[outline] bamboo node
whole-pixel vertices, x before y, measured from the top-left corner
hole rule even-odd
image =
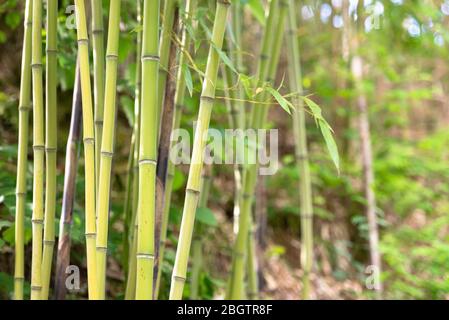
[[[31,66],[31,68],[35,68],[37,69],[42,68],[43,64],[41,63],[32,63]]]
[[[85,144],[93,144],[95,143],[95,139],[93,138],[84,138],[83,141]]]
[[[82,38],[77,40],[78,44],[83,44],[87,45],[89,44],[89,40],[86,38]]]
[[[43,243],[45,245],[49,245],[53,246],[55,244],[55,240],[44,240]]]
[[[96,237],[96,233],[95,232],[91,233],[93,232],[89,233],[85,233],[85,238],[87,239],[94,238]]]
[[[41,291],[42,290],[42,286],[33,285],[32,287],[31,285],[31,290],[34,291]]]
[[[269,59],[269,55],[265,54],[261,53],[263,54],[260,54],[260,59],[265,60]]]
[[[228,0],[217,0],[217,2],[223,5],[227,6],[231,4],[232,3]]]
[[[205,96],[207,95],[202,95],[200,98],[200,100],[208,101],[213,103],[215,101],[215,97]]]
[[[181,276],[177,276],[175,275],[174,274],[173,279],[181,282],[186,282],[186,278]]]
[[[107,54],[106,56],[106,60],[118,60],[118,55],[116,54]]]
[[[142,62],[146,60],[155,61],[160,61],[160,57],[157,55],[143,55],[141,58],[141,60]]]
[[[31,220],[33,224],[42,225],[43,225],[44,221],[43,219],[33,219]]]
[[[50,147],[46,147],[45,150],[47,153],[55,153],[57,152],[57,148]]]
[[[43,145],[33,145],[33,150],[36,151],[45,151],[45,146]]]
[[[155,258],[154,254],[141,253],[137,253],[136,256],[137,259],[143,259],[154,260]]]
[[[93,29],[92,32],[93,35],[96,35],[103,34],[104,30],[105,29]]]
[[[113,158],[114,154],[113,152],[105,151],[101,151],[101,155],[108,158]]]
[[[198,195],[201,193],[199,192],[201,191],[197,190],[191,188],[187,188],[186,191],[186,192],[190,192],[196,195]]]
[[[302,160],[306,160],[308,159],[308,155],[307,153],[305,154],[300,154],[296,155],[296,160],[300,161]]]
[[[244,193],[242,196],[243,199],[248,199],[252,198],[252,194]]]
[[[22,112],[26,112],[30,110],[31,108],[31,106],[23,105],[25,106],[19,106],[18,110]]]
[[[18,197],[22,197],[26,196],[26,192],[16,192],[16,196]]]
[[[300,214],[300,217],[306,219],[311,219],[313,218],[313,214],[309,213],[304,213],[306,214]]]
[[[139,165],[150,164],[156,166],[157,166],[157,160],[151,159],[143,159],[139,160]]]
[[[105,247],[97,246],[96,249],[97,251],[106,252],[107,252],[107,247]]]
[[[22,276],[15,276],[14,279],[18,281],[24,281],[25,278]]]
[[[57,54],[59,51],[56,49],[46,49],[46,53],[49,54]]]
[[[171,173],[168,173],[167,176],[167,178],[174,179],[175,175]]]

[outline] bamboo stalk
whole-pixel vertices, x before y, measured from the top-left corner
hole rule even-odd
[[[172,33],[174,22],[174,18],[176,6],[176,0],[165,0],[164,3],[161,32],[159,46],[159,52],[160,62],[159,66],[158,87],[158,110],[157,117],[158,131],[158,135],[160,134],[159,129],[161,125],[161,115],[164,109],[164,99],[168,74],[169,62],[169,54],[171,41],[172,37]]]
[[[42,299],[47,300],[48,298],[55,239],[55,225],[56,195],[57,191],[56,180],[57,152],[57,26],[58,4],[58,0],[47,0],[47,23],[46,42],[47,46],[46,79],[46,180],[45,203],[45,217],[42,270]]]
[[[200,189],[201,173],[203,165],[204,152],[204,148],[207,137],[207,132],[209,127],[211,112],[215,97],[215,86],[217,78],[219,61],[219,55],[215,46],[221,50],[223,42],[228,11],[230,4],[229,0],[217,0],[217,6],[210,48],[207,63],[201,98],[197,127],[195,133],[194,142],[188,180],[182,221],[171,285],[170,296],[170,300],[178,300],[182,299],[183,290],[186,278],[188,259],[191,243],[195,217],[198,201]]]
[[[80,72],[79,67],[79,62],[77,62],[76,70],[75,83],[73,91],[72,110],[71,120],[68,139],[66,149],[63,197],[61,215],[59,227],[59,237],[57,253],[57,259],[55,277],[55,299],[60,300],[64,300],[66,295],[66,270],[70,262],[70,252],[71,242],[70,231],[72,223],[73,211],[75,195],[76,180],[79,152],[79,145],[81,133],[81,116],[82,116]]]
[[[174,114],[171,132],[179,128],[184,107],[184,101],[186,85],[183,73],[183,67],[186,63],[186,59],[187,59],[185,51],[189,51],[191,39],[185,25],[189,19],[191,20],[195,12],[197,0],[187,0],[186,3],[184,16],[182,20],[183,24],[182,29],[181,50],[179,60],[179,67],[177,73],[176,90],[175,97]],[[167,177],[164,194],[164,203],[162,219],[159,255],[160,259],[160,264],[162,264],[164,257],[167,232],[171,199],[175,169],[175,166],[173,162],[169,160],[168,162]],[[155,291],[155,296],[157,297],[159,290],[161,277],[159,272],[156,282]],[[171,145],[173,147],[173,141]]]
[[[89,42],[88,38],[86,17],[85,4],[85,0],[75,0],[77,28],[78,50],[78,57],[80,66],[80,70],[82,99],[82,110],[84,153],[85,163],[85,230],[87,257],[88,287],[89,295],[89,299],[98,299],[98,284],[96,254],[96,237],[95,198],[95,155],[94,122],[92,106],[92,97],[90,77],[89,56]]]
[[[98,219],[97,232],[97,263],[98,281],[99,299],[105,299],[105,293],[107,250],[108,226],[109,214],[112,160],[114,151],[113,146],[116,112],[116,90],[118,59],[119,35],[121,0],[111,0],[110,5],[108,33],[106,56],[105,98],[104,103],[104,125],[102,135],[101,156],[100,165],[97,214]]]
[[[193,237],[192,246],[192,268],[191,291],[190,300],[198,300],[200,296],[199,295],[199,283],[201,272],[203,265],[203,247],[202,243],[204,231],[200,223],[195,226],[195,232]],[[206,208],[208,200],[212,182],[212,166],[208,165],[203,169],[203,173],[202,177],[200,197],[198,205],[199,208]]]
[[[101,150],[102,132],[103,128],[104,106],[105,74],[104,34],[102,2],[101,0],[91,0],[92,18],[93,57],[94,74],[94,107],[95,135],[95,160],[96,190],[99,191],[99,174]]]
[[[42,0],[36,0],[33,4],[32,33],[32,59],[31,63],[33,88],[33,141],[34,159],[33,168],[33,205],[32,230],[33,234],[32,253],[31,295],[32,300],[41,300],[42,284],[41,273],[43,239],[44,199],[44,159],[45,153],[44,130],[43,82],[42,47]]]
[[[23,300],[24,266],[24,226],[25,214],[27,181],[26,177],[27,169],[28,134],[29,130],[29,112],[31,108],[31,59],[32,19],[33,9],[31,0],[27,0],[25,7],[24,30],[21,71],[20,93],[18,110],[19,114],[19,130],[18,149],[17,170],[16,193],[15,237],[15,263],[14,286],[14,300]]]
[[[131,208],[130,207],[131,215],[128,211],[128,217],[126,221],[127,226],[125,230],[126,234],[127,247],[131,249],[128,252],[128,271],[125,295],[125,300],[130,300],[135,298],[136,274],[136,270],[137,230],[137,223],[136,218],[137,212],[138,190],[139,187],[138,182],[138,169],[140,138],[140,116],[141,110],[140,106],[141,98],[141,64],[142,36],[142,30],[139,28],[136,37],[136,69],[134,105],[135,120],[133,134],[134,138],[133,161],[133,172]],[[142,24],[142,2],[139,0],[137,2],[137,21],[139,26]]]
[[[136,300],[151,300],[153,296],[154,241],[155,217],[155,193],[157,158],[157,133],[158,84],[159,52],[158,48],[159,22],[159,0],[144,0],[143,23],[142,66],[142,89],[139,160],[139,182],[138,219],[137,250],[136,257],[137,263]]]
[[[251,225],[251,210],[257,178],[258,164],[251,164],[246,167],[243,175],[244,179],[243,186],[242,201],[239,225],[239,230],[234,248],[231,278],[229,295],[231,299],[242,299],[244,295],[245,261],[246,260],[249,229]],[[284,0],[273,0],[270,6],[270,11],[267,23],[267,30],[262,49],[261,59],[259,67],[258,77],[259,81],[266,81],[271,82],[275,75],[280,54],[285,19],[287,6]],[[258,129],[263,128],[268,111],[267,105],[263,104],[258,104],[252,109],[251,120],[251,128]],[[258,102],[263,102],[267,100],[268,96],[264,93],[259,95]],[[275,33],[270,32],[273,21],[275,24]],[[271,52],[271,59],[269,59],[268,52]],[[266,44],[271,41],[270,45]],[[277,12],[279,6],[279,14]],[[274,15],[277,18],[273,19]]]
[[[164,196],[167,178],[167,174],[169,158],[171,131],[173,122],[175,97],[176,91],[177,47],[175,43],[172,43],[170,49],[168,67],[166,74],[167,78],[165,84],[164,111],[161,118],[160,135],[158,151],[158,162],[156,174],[157,175],[156,186],[156,202],[155,255],[155,261],[153,279],[153,284],[156,288],[160,274],[160,268],[162,261],[160,254],[161,242],[160,244],[161,236],[164,204]],[[178,18],[178,9],[176,8],[174,16],[173,34],[177,36],[179,23]],[[154,290],[153,298],[156,298],[156,290]]]
[[[295,156],[300,178],[299,181],[299,195],[301,215],[301,266],[304,272],[303,279],[303,290],[302,295],[303,299],[309,299],[310,293],[310,275],[313,265],[313,215],[312,192],[311,180],[307,146],[307,141],[305,117],[305,110],[301,99],[297,97],[293,101],[295,108],[293,111],[293,127],[295,143]],[[300,56],[298,39],[297,35],[296,8],[294,0],[289,0],[288,38],[289,60],[289,79],[291,91],[303,96],[302,80],[302,76],[300,64]]]

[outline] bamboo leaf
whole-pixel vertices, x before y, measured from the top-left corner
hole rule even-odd
[[[219,48],[213,43],[211,41],[211,44],[215,50],[216,50],[219,55],[220,59],[224,62],[226,66],[230,68],[234,73],[238,74],[238,73],[232,62],[225,52]]]
[[[267,87],[266,89],[276,100],[280,105],[287,113],[291,115],[291,111],[290,108],[294,108],[293,107],[290,102],[283,97],[278,91],[270,87]]]
[[[192,98],[193,95],[193,82],[191,74],[189,68],[185,63],[182,67],[186,85],[188,89],[189,93]]]
[[[318,120],[318,122],[319,126],[327,147],[329,153],[333,162],[339,174],[340,171],[340,166],[339,155],[337,145],[334,138],[332,134],[331,128],[325,120]]]
[[[218,223],[214,214],[209,208],[203,207],[199,207],[196,212],[196,217],[197,221],[212,227],[216,227],[218,224]]]
[[[262,1],[258,0],[248,0],[247,2],[248,8],[249,6],[250,11],[259,22],[262,26],[265,26],[265,22],[266,22],[264,9],[262,3]]]

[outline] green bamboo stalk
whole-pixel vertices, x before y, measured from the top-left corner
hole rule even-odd
[[[202,243],[204,231],[201,224],[197,224],[195,227],[195,232],[193,237],[192,248],[192,268],[191,291],[190,300],[198,300],[200,296],[199,295],[199,281],[203,264],[203,255],[202,251],[203,245]],[[212,181],[212,166],[208,165],[210,166],[205,167],[203,171],[201,187],[200,200],[199,198],[198,208],[207,208],[207,204],[211,187]]]
[[[191,40],[186,28],[185,25],[189,20],[191,21],[195,12],[197,0],[186,0],[185,13],[183,18],[181,46],[181,51],[179,59],[179,67],[177,73],[176,89],[172,132],[180,127],[180,124],[184,107],[184,101],[186,85],[183,73],[183,67],[186,63],[187,56],[186,55],[190,47]],[[173,162],[169,160],[168,162],[167,177],[164,195],[164,203],[162,221],[159,254],[160,264],[162,264],[164,256],[169,216],[174,175],[175,171],[175,166]],[[159,272],[156,282],[155,291],[155,296],[158,296],[160,285],[161,273]]]
[[[256,257],[256,249],[255,232],[256,228],[253,224],[252,218],[249,224],[250,226],[248,232],[247,256],[248,260],[247,265],[248,271],[247,269],[248,275],[248,284],[247,293],[248,299],[253,300],[257,300],[259,296],[259,292],[258,273],[257,274],[258,269]]]
[[[140,136],[139,169],[139,194],[137,222],[138,220],[137,249],[136,257],[137,263],[136,300],[151,300],[153,295],[154,240],[155,218],[155,193],[157,158],[157,120],[159,52],[158,48],[159,30],[159,0],[144,0],[143,23],[142,66],[142,90]]]
[[[293,111],[293,127],[295,142],[295,152],[296,162],[301,179],[299,181],[299,193],[301,216],[301,266],[304,272],[303,281],[303,290],[302,295],[303,299],[309,299],[310,283],[309,275],[312,270],[313,260],[313,216],[312,193],[310,170],[308,156],[305,116],[305,109],[302,100],[297,97],[294,100],[295,109]],[[288,21],[289,29],[288,33],[289,63],[289,79],[291,91],[301,95],[303,94],[299,46],[297,34],[296,7],[294,0],[289,0],[289,17]]]
[[[188,180],[179,240],[176,255],[175,265],[173,270],[170,294],[170,300],[178,300],[182,299],[183,290],[186,279],[187,267],[196,211],[198,202],[200,189],[201,173],[203,165],[204,151],[206,137],[209,126],[211,113],[215,97],[215,86],[217,78],[219,62],[219,56],[217,48],[222,49],[228,11],[230,4],[229,0],[217,0],[217,6],[210,48],[207,63],[201,98],[197,127],[195,133],[194,142]]]
[[[112,162],[113,154],[113,142],[115,126],[116,102],[116,90],[118,59],[120,14],[121,6],[121,0],[111,0],[110,4],[108,34],[106,57],[105,97],[104,104],[104,124],[102,136],[101,154],[99,180],[97,215],[98,222],[97,239],[97,263],[98,281],[99,299],[105,299],[105,293],[107,250],[108,226],[109,214]]]
[[[34,159],[33,168],[33,208],[32,227],[33,231],[31,289],[31,300],[41,300],[42,282],[41,276],[43,228],[44,210],[44,159],[45,153],[44,130],[43,82],[42,47],[42,0],[36,0],[33,4],[32,33],[32,59],[31,63],[33,88],[33,141]]]
[[[246,166],[243,176],[244,178],[241,211],[239,219],[239,230],[234,248],[231,278],[229,295],[231,299],[242,299],[244,295],[245,261],[246,260],[249,229],[251,225],[251,209],[257,178],[258,164],[251,165]],[[264,40],[258,74],[258,79],[263,82],[267,81],[269,82],[274,78],[276,71],[281,49],[283,32],[287,6],[284,0],[273,0],[270,6],[270,13],[267,22],[267,34]],[[251,118],[251,128],[255,129],[259,129],[263,128],[268,111],[268,107],[264,104],[258,104],[252,109]],[[268,99],[267,94],[264,93],[259,95],[258,102],[263,102]],[[271,35],[272,24],[275,20],[275,32]],[[271,52],[271,59],[269,59],[268,52]],[[279,13],[275,13],[279,8]],[[271,18],[276,15],[276,19]],[[271,45],[266,44],[271,41]]]
[[[128,158],[127,171],[127,175],[125,189],[125,195],[123,212],[123,216],[125,223],[125,227],[123,235],[123,245],[122,264],[124,268],[125,272],[127,272],[129,253],[129,245],[128,241],[129,233],[129,224],[131,219],[132,211],[132,194],[133,190],[132,188],[133,184],[133,180],[134,172],[133,174],[134,162],[135,136],[134,131],[133,130],[129,152]]]
[[[133,164],[132,198],[131,201],[130,216],[127,217],[126,240],[128,249],[128,271],[125,295],[125,300],[131,300],[135,298],[136,274],[136,269],[137,231],[136,214],[137,216],[138,186],[138,169],[140,137],[140,125],[141,79],[141,61],[142,39],[142,32],[139,27],[136,36],[136,69],[134,105],[135,120],[133,133],[134,137]],[[142,23],[142,4],[140,0],[137,0],[137,22],[140,27]]]
[[[172,32],[174,21],[174,17],[176,5],[177,0],[165,0],[164,3],[161,32],[159,46],[159,52],[160,62],[159,66],[158,89],[158,111],[157,115],[158,133],[159,136],[159,132],[161,117],[161,113],[163,110],[164,96],[166,85],[168,73],[169,53],[172,36]]]
[[[101,150],[102,134],[103,127],[104,107],[105,74],[104,34],[102,0],[91,0],[92,16],[92,26],[93,50],[94,82],[94,107],[95,135],[95,162],[96,190],[99,191],[99,174]]]
[[[78,52],[78,56],[80,67],[81,86],[82,98],[82,112],[84,152],[85,164],[85,232],[86,242],[88,283],[89,299],[98,299],[98,283],[97,272],[96,249],[96,237],[95,196],[95,157],[94,120],[92,106],[92,97],[90,77],[89,56],[89,43],[87,29],[85,2],[84,0],[75,0],[77,28]]]
[[[42,269],[42,299],[47,301],[49,292],[49,286],[51,275],[55,238],[55,223],[56,191],[57,140],[57,26],[58,4],[58,0],[47,0],[47,22],[46,43],[47,47],[46,78],[46,180],[45,203],[45,215],[44,238]]]
[[[23,300],[24,266],[24,226],[26,199],[26,183],[28,139],[29,125],[29,112],[31,108],[31,59],[32,19],[33,9],[31,0],[27,0],[25,6],[24,29],[21,70],[21,78],[19,104],[18,108],[19,114],[19,130],[18,149],[17,170],[16,193],[15,237],[15,254],[14,295],[14,300]]]

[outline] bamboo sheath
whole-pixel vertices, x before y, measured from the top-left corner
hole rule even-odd
[[[77,29],[78,49],[78,56],[80,67],[81,86],[82,96],[83,132],[85,167],[85,232],[86,242],[88,283],[89,299],[98,299],[98,285],[96,255],[96,229],[95,206],[95,155],[94,122],[92,106],[92,97],[90,77],[89,58],[89,42],[88,38],[86,17],[85,4],[85,0],[75,0]]]
[[[33,236],[32,250],[31,300],[40,300],[42,289],[42,274],[41,270],[42,266],[43,230],[44,208],[44,162],[45,152],[44,129],[43,83],[42,46],[42,13],[43,7],[42,0],[34,0],[33,5],[32,32],[32,59],[31,63],[33,88],[33,141],[34,159],[33,168],[33,205],[32,228],[32,238]]]
[[[161,112],[163,112],[164,106],[164,96],[168,74],[170,43],[171,45],[172,34],[176,4],[177,0],[165,0],[164,3],[161,32],[159,46],[159,52],[160,62],[159,66],[158,87],[158,110],[157,117],[158,131],[158,135],[160,134],[159,132],[161,124]]]
[[[191,40],[185,25],[188,20],[191,20],[195,12],[197,0],[187,0],[186,3],[184,18],[180,20],[183,22],[182,27],[181,52],[179,58],[179,67],[177,71],[176,91],[175,95],[174,114],[172,128],[172,132],[180,127],[181,120],[184,107],[184,101],[186,85],[183,73],[183,66],[185,66],[187,57],[185,52],[189,51]],[[160,264],[162,264],[164,256],[168,224],[171,199],[175,169],[175,165],[169,158],[167,172],[167,178],[165,187],[163,212],[162,221],[159,254],[160,260]],[[160,284],[160,273],[159,273],[156,281],[157,281],[155,288],[155,296],[158,296]],[[172,150],[173,143],[172,141],[170,150]]]
[[[116,112],[116,90],[118,59],[120,13],[121,7],[121,0],[111,0],[110,5],[107,46],[106,55],[106,75],[105,79],[104,122],[102,137],[98,195],[97,214],[97,240],[96,244],[97,256],[98,288],[99,299],[105,299],[105,293],[107,250],[108,226],[110,198],[111,178],[112,160],[114,151],[113,146]]]
[[[104,35],[102,0],[91,0],[92,20],[93,55],[94,77],[94,113],[95,135],[95,160],[96,190],[99,191],[99,173],[101,149],[102,133],[103,127],[104,105],[105,75]]]
[[[141,82],[141,61],[142,39],[142,31],[138,30],[136,36],[136,68],[134,112],[135,118],[133,134],[134,146],[133,150],[132,183],[132,188],[131,204],[127,216],[125,233],[126,231],[126,244],[125,246],[129,248],[128,252],[128,272],[125,293],[125,300],[131,300],[135,298],[136,272],[137,229],[137,223],[136,218],[137,212],[138,190],[138,169],[140,137],[140,122]],[[139,0],[137,2],[137,20],[139,26],[142,22],[142,2]]]
[[[14,300],[23,300],[24,266],[24,228],[27,182],[26,176],[27,168],[28,132],[29,132],[29,114],[31,107],[31,61],[32,13],[32,0],[27,0],[25,7],[24,30],[23,46],[21,68],[21,77],[19,103],[18,109],[19,115],[19,129],[16,190],[15,238],[15,263],[14,286]]]
[[[310,283],[309,275],[312,270],[313,256],[313,215],[312,194],[311,179],[308,155],[305,116],[304,106],[301,99],[296,97],[294,100],[295,109],[293,111],[293,127],[295,142],[295,156],[300,178],[299,183],[299,195],[301,215],[301,266],[304,273],[302,299],[309,299]],[[288,39],[290,74],[289,73],[290,90],[300,95],[303,95],[302,80],[302,76],[300,64],[300,56],[297,32],[296,12],[296,6],[294,0],[289,0]]]
[[[153,296],[154,241],[155,217],[155,193],[157,158],[157,141],[158,137],[157,126],[158,91],[159,53],[158,43],[159,35],[159,0],[144,0],[143,23],[142,66],[142,89],[139,158],[139,193],[137,222],[138,220],[137,249],[136,257],[137,261],[136,299],[141,300],[151,300]]]
[[[231,299],[242,299],[244,295],[245,261],[247,252],[248,238],[252,219],[251,214],[251,209],[257,178],[258,164],[246,166],[244,174],[242,200],[238,235],[235,243],[229,295]],[[269,81],[274,78],[280,54],[282,39],[284,24],[287,11],[287,6],[284,0],[272,1],[270,8],[270,12],[267,20],[266,35],[263,42],[261,58],[258,75],[258,79],[263,82]],[[262,104],[258,104],[252,109],[251,118],[251,128],[255,129],[259,129],[263,128],[268,111],[268,107]],[[266,93],[262,93],[258,101],[262,102],[268,99]],[[270,32],[275,22],[275,33]],[[271,52],[271,60],[268,53]]]
[[[58,0],[47,0],[47,22],[46,43],[47,47],[46,52],[47,56],[46,69],[46,180],[45,203],[44,247],[43,248],[42,273],[42,299],[46,300],[48,299],[54,248],[55,238],[55,234],[56,186],[57,144],[57,45],[57,26],[58,4]]]
[[[214,46],[221,50],[224,36],[228,11],[230,4],[229,0],[218,0],[217,5],[215,18],[211,41],[213,45],[210,46],[202,92],[199,112],[197,126],[195,133],[192,155],[187,185],[185,201],[178,244],[175,263],[172,276],[170,295],[170,300],[178,300],[182,299],[183,290],[186,279],[187,267],[196,211],[199,197],[202,166],[203,168],[204,149],[207,137],[207,132],[209,127],[211,112],[215,97],[215,86],[217,78],[219,61],[219,54]]]
[[[64,300],[66,295],[66,270],[70,262],[70,256],[71,238],[70,231],[73,219],[73,213],[76,185],[76,178],[78,166],[79,150],[79,146],[81,131],[81,118],[82,114],[80,80],[79,62],[77,61],[75,81],[73,92],[72,110],[69,135],[67,140],[65,162],[64,186],[61,215],[59,226],[59,235],[57,253],[57,258],[55,276],[55,291],[54,295],[56,300]]]

